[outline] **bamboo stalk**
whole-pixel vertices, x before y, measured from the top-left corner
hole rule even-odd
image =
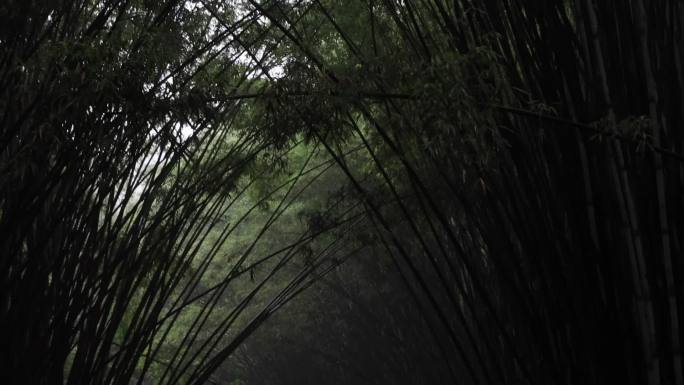
[[[622,153],[622,145],[616,141],[609,151],[612,159],[611,166],[614,181],[618,189],[618,195],[623,225],[630,224],[631,231],[623,230],[623,236],[628,243],[628,254],[632,269],[632,276],[636,297],[636,305],[639,316],[636,321],[641,330],[643,357],[648,373],[648,381],[650,385],[656,385],[660,384],[659,363],[655,346],[655,328],[653,318],[653,308],[646,278],[641,237],[638,227],[638,221],[634,207],[630,184]],[[613,128],[615,125],[615,113],[613,108],[601,46],[598,35],[599,31],[598,21],[592,0],[586,0],[585,5],[589,21],[591,40],[596,68],[600,82],[601,95],[608,111],[607,116],[608,122]]]
[[[658,210],[662,252],[662,257],[664,268],[667,300],[670,314],[670,340],[676,385],[684,384],[680,346],[679,318],[673,273],[670,238],[670,232],[668,222],[666,189],[662,154],[654,153]],[[649,116],[655,145],[661,147],[661,130],[666,132],[666,127],[659,124],[658,107],[658,93],[650,59],[648,39],[648,25],[646,11],[642,0],[636,0],[636,9],[635,18],[639,41],[639,47],[641,52],[642,64],[646,78],[646,87],[647,91]]]

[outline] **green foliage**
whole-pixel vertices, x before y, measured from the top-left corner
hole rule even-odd
[[[666,81],[684,78],[668,42],[675,33],[677,6],[644,8],[640,0],[625,6],[562,1],[532,2],[280,0],[64,1],[0,3],[0,252],[0,360],[26,383],[170,384],[351,383],[446,383],[464,379],[473,383],[603,383],[622,370],[603,356],[616,356],[655,385],[653,368],[663,369],[663,382],[678,383],[678,342],[676,272],[681,201],[680,158],[678,95]],[[309,377],[290,368],[306,363],[314,365]],[[638,187],[635,180],[655,180],[655,186]],[[640,45],[624,38],[634,28]],[[600,349],[593,345],[605,335],[612,337]]]

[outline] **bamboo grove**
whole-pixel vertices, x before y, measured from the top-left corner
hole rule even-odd
[[[677,1],[355,0],[85,0],[7,1],[0,6],[0,349],[4,383],[67,384],[222,384],[221,368],[273,315],[311,287],[330,284],[325,277],[360,253],[388,259],[422,319],[415,326],[428,336],[438,382],[476,384],[684,384],[681,349],[684,296],[684,132],[679,128],[684,122],[684,5]],[[289,223],[289,213],[308,199],[310,189],[330,189],[334,182],[344,186],[314,212],[300,215],[300,225]],[[395,376],[408,385],[430,382],[407,374]]]

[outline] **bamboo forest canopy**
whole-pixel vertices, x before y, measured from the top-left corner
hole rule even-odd
[[[452,384],[669,384],[684,385],[681,351],[684,301],[684,8],[680,1],[500,0],[6,0],[0,2],[0,355],[2,384],[217,384],[235,385]]]

